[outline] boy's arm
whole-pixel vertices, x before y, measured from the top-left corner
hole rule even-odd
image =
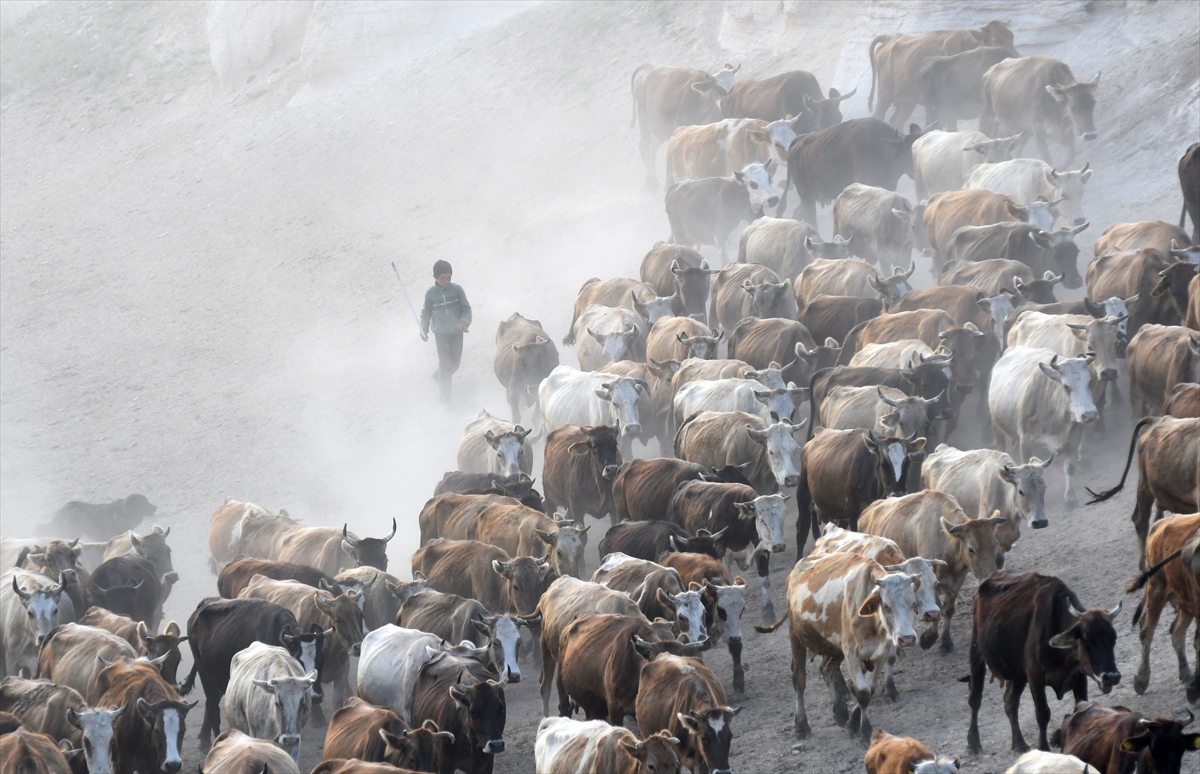
[[[420,317],[420,329],[423,338],[427,340],[429,331],[432,314],[432,305],[428,291],[425,295],[424,302]]]
[[[460,287],[460,298],[461,306],[460,323],[465,326],[469,326],[472,321],[472,310],[466,296],[465,291]]]

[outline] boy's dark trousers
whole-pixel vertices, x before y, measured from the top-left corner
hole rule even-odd
[[[439,370],[435,372],[434,377],[439,386],[442,402],[449,402],[450,398],[452,375],[459,369],[463,345],[463,336],[461,332],[449,334],[435,334],[436,344],[439,363]]]

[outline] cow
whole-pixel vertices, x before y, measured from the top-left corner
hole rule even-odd
[[[327,759],[322,761],[312,770],[311,774],[394,774],[398,770],[389,764],[363,761],[354,759]],[[408,774],[408,770],[402,769],[398,771]]]
[[[210,557],[210,568],[215,576],[227,564],[244,556],[268,559],[277,559],[277,546],[279,537],[298,524],[285,510],[273,513],[255,504],[227,498],[225,502],[211,517],[208,538]],[[266,547],[275,547],[270,551],[263,550],[249,540],[249,532],[264,533],[262,545]]]
[[[1164,402],[1179,383],[1200,383],[1200,332],[1177,326],[1146,324],[1131,339],[1126,350],[1126,359],[1129,372],[1131,408],[1135,422],[1145,416],[1158,414]]]
[[[780,370],[781,385],[763,383],[773,389],[784,386],[788,382],[807,383],[811,373],[813,357],[810,353],[818,348],[806,326],[794,320],[776,317],[763,319],[753,316],[740,319],[727,336],[727,345],[730,358],[743,361],[761,372],[776,369]],[[830,359],[828,350],[822,350],[815,359],[821,364]],[[677,394],[682,383],[676,383],[675,387]],[[757,378],[748,374],[745,378]]]
[[[1181,382],[1175,386],[1164,403],[1162,410],[1163,415],[1178,418],[1200,418],[1200,384]]]
[[[186,715],[198,702],[184,703],[174,689],[162,679],[155,666],[143,661],[118,658],[96,676],[97,706],[127,708],[114,724],[114,767],[115,771],[180,772]]]
[[[641,394],[639,398],[639,417],[642,427],[640,439],[647,446],[651,438],[658,439],[660,448],[665,448],[669,440],[668,429],[670,414],[673,376],[682,365],[678,360],[659,361],[652,359],[647,364],[630,361],[621,361],[604,366],[598,372],[621,376],[650,384],[650,390]],[[632,457],[631,440],[627,447]]]
[[[95,504],[72,501],[63,506],[44,524],[39,525],[39,531],[45,534],[58,534],[75,535],[96,540],[107,540],[115,534],[131,529],[155,514],[157,509],[143,494],[134,494],[105,504]]]
[[[852,554],[835,554],[797,562],[787,578],[788,613],[770,626],[755,626],[757,632],[770,633],[789,620],[792,681],[796,696],[794,734],[799,740],[811,736],[804,700],[809,652],[823,657],[822,674],[834,698],[834,721],[865,743],[871,738],[872,726],[866,714],[872,695],[884,677],[885,664],[893,649],[916,644],[914,625],[918,610],[914,582],[921,576],[890,572],[869,557]],[[848,688],[840,673],[843,660],[848,670],[852,686]],[[857,703],[852,713],[846,707],[851,693]]]
[[[965,186],[972,170],[981,163],[996,163],[1013,159],[1014,150],[1022,140],[1022,135],[991,140],[981,132],[968,131],[962,132],[933,130],[923,135],[913,145],[914,180],[918,200],[925,200],[936,194],[961,191]]]
[[[1188,283],[1196,273],[1196,265],[1188,261],[1173,262],[1153,247],[1138,250],[1103,254],[1089,264],[1086,273],[1087,297],[1092,299],[1137,296],[1138,300],[1130,312],[1127,328],[1130,337],[1134,336],[1144,324],[1179,325],[1184,321],[1188,303]]]
[[[842,117],[838,105],[855,94],[857,89],[843,95],[831,87],[828,99],[823,98],[821,89],[815,76],[807,71],[793,70],[762,80],[746,80],[736,84],[721,100],[722,113],[728,118],[746,117],[767,121],[774,121],[790,115],[799,116],[803,113],[810,113],[808,131],[827,128],[842,122]]]
[[[497,504],[479,510],[473,528],[468,530],[468,537],[502,548],[509,556],[548,556],[551,568],[555,575],[571,575],[580,578],[583,572],[586,534],[590,527],[568,521],[556,521],[537,511],[519,505]]]
[[[1189,300],[1187,310],[1185,314],[1185,325],[1189,328],[1200,331],[1200,274],[1193,276],[1188,285],[1188,290]]]
[[[860,118],[850,120],[824,130],[798,138],[789,148],[787,160],[789,185],[794,186],[801,200],[796,215],[805,222],[816,223],[816,204],[829,204],[849,185],[858,182],[894,191],[901,175],[913,176],[912,145],[921,135],[923,130],[915,124],[910,125],[908,134],[904,135],[876,118]]]
[[[318,677],[316,670],[305,672],[301,664],[282,647],[256,642],[234,655],[230,668],[230,680],[221,704],[231,727],[256,738],[272,740],[298,762],[300,753],[301,731],[307,723],[311,704],[311,689]]]
[[[1032,270],[1025,264],[1019,261],[1004,259],[989,259],[975,262],[954,261],[944,264],[938,277],[938,284],[942,286],[955,285],[968,285],[978,287],[986,294],[994,296],[1015,290],[1023,302],[1046,303],[1056,302],[1052,286],[1062,281],[1062,277],[1055,277],[1052,272],[1045,272],[1044,281],[1036,279]]]
[[[727,244],[732,231],[743,221],[750,223],[762,216],[765,207],[775,207],[780,201],[771,184],[771,174],[775,163],[770,160],[748,164],[728,177],[710,177],[676,182],[665,194],[665,208],[671,227],[670,242],[697,248],[702,245],[715,246],[720,257],[727,257]]]
[[[826,346],[840,348],[837,343],[843,341],[851,329],[881,314],[883,310],[883,302],[878,298],[866,298],[838,295],[817,295],[799,312],[798,319],[809,331],[814,340],[824,341]]]
[[[601,557],[618,552],[640,559],[653,560],[666,552],[679,551],[699,553],[719,559],[714,537],[708,530],[702,529],[693,534],[673,523],[661,521],[643,521],[637,522],[623,521],[610,528],[598,546],[598,553]]]
[[[55,683],[74,689],[91,705],[95,706],[99,697],[96,678],[106,665],[121,657],[133,660],[138,658],[137,650],[122,638],[106,630],[95,627],[75,624],[66,624],[52,629],[44,641],[37,660],[38,675]],[[160,665],[165,659],[160,657],[156,666]]]
[[[1169,773],[1180,772],[1184,753],[1200,750],[1200,733],[1184,734],[1183,729],[1195,719],[1189,710],[1187,722],[1165,717],[1152,719],[1122,706],[1111,707],[1083,701],[1076,704],[1075,711],[1065,717],[1061,729],[1053,734],[1064,753],[1073,755],[1100,771],[1112,774],[1132,774],[1139,771]]]
[[[650,395],[650,386],[648,382],[615,375],[576,370],[568,366],[559,366],[539,386],[539,404],[543,419],[543,431],[552,432],[570,426],[617,426],[623,443],[631,446],[633,437],[642,433],[639,405],[642,395]],[[544,488],[551,485],[543,473]],[[546,498],[552,497],[547,490]]]
[[[1006,23],[992,20],[979,29],[936,30],[914,35],[907,34],[879,35],[872,40],[868,50],[872,74],[872,85],[868,100],[868,107],[876,119],[884,119],[893,104],[896,108],[892,120],[898,125],[909,117],[917,104],[921,104],[921,95],[918,89],[917,74],[923,63],[930,57],[949,56],[985,46],[1013,49],[1013,36]],[[878,103],[874,101],[877,86],[879,95]]]
[[[0,737],[0,760],[4,760],[5,770],[11,774],[73,774],[66,758],[53,739],[43,734],[19,726],[17,729]]]
[[[386,553],[387,544],[395,536],[397,524],[393,517],[391,533],[383,538],[360,538],[353,533],[349,533],[346,524],[341,531],[333,527],[301,527],[291,531],[283,537],[277,557],[279,561],[306,564],[317,568],[329,575],[335,575],[344,569],[360,566],[369,566],[386,571],[388,561]]]
[[[99,607],[90,607],[79,621],[80,625],[101,628],[122,638],[137,651],[137,655],[156,661],[166,656],[166,660],[161,663],[160,671],[166,681],[175,687],[177,683],[177,670],[181,657],[179,645],[187,640],[187,636],[180,636],[181,632],[179,625],[174,621],[169,622],[162,634],[155,635],[143,622],[135,621],[129,617],[116,614]]]
[[[1100,72],[1090,82],[1078,83],[1069,67],[1060,60],[1045,56],[1027,56],[1007,59],[996,64],[984,73],[982,81],[982,108],[979,120],[979,129],[990,136],[995,136],[1001,127],[1010,132],[1032,131],[1042,157],[1047,160],[1051,158],[1048,140],[1051,135],[1066,148],[1066,164],[1071,164],[1075,157],[1075,134],[1088,142],[1097,138],[1093,115],[1095,100],[1094,94],[1099,84]]]
[[[919,340],[932,350],[940,345],[956,327],[955,321],[946,311],[930,309],[919,309],[913,311],[884,313],[864,323],[849,334],[844,342],[839,360],[844,364],[849,364],[860,348],[873,344],[884,344],[908,340]],[[978,333],[982,338],[983,332],[975,330],[971,334]]]
[[[830,295],[853,296],[870,299],[881,298],[886,309],[913,289],[908,281],[915,270],[915,264],[905,271],[896,266],[891,277],[881,275],[868,263],[856,260],[821,260],[813,260],[800,274],[795,283],[795,290],[799,308],[805,308],[819,295]]]
[[[1087,490],[1092,497],[1088,504],[1105,501],[1116,495],[1124,486],[1136,447],[1138,453],[1139,477],[1134,510],[1131,516],[1139,542],[1140,566],[1146,568],[1146,540],[1151,521],[1151,506],[1156,505],[1160,513],[1167,510],[1177,513],[1192,513],[1200,511],[1200,419],[1176,419],[1171,417],[1147,418],[1141,420],[1134,426],[1126,464],[1120,480],[1115,487],[1098,493]]]
[[[756,263],[768,268],[781,278],[795,280],[801,270],[814,258],[843,259],[849,257],[849,247],[844,239],[837,237],[830,243],[821,242],[817,229],[809,224],[790,219],[763,217],[746,227],[740,238],[737,262],[743,264]],[[816,251],[826,253],[836,251],[833,255],[817,255]]]
[[[674,316],[673,309],[677,297],[673,294],[659,298],[654,287],[646,282],[622,277],[604,280],[593,276],[582,286],[574,303],[572,319],[568,334],[562,342],[566,345],[575,344],[577,320],[593,305],[617,309],[623,308],[635,312],[651,325],[664,317]]]
[[[797,551],[801,556],[809,531],[817,539],[819,523],[835,522],[857,532],[860,515],[872,502],[883,497],[903,495],[906,491],[912,463],[924,456],[925,438],[879,438],[871,431],[822,429],[818,430],[801,451],[801,474],[797,494]]]
[[[564,338],[564,344],[570,341],[574,343],[581,370],[593,371],[608,363],[624,360],[645,361],[645,342],[649,329],[648,323],[638,314],[628,309],[594,305],[585,310],[578,318],[570,334]],[[551,376],[563,366],[559,366],[552,370],[542,383]]]
[[[43,575],[48,578],[63,578],[65,592],[70,599],[76,617],[86,609],[90,603],[87,594],[87,580],[91,574],[80,565],[80,557],[85,549],[78,539],[71,541],[51,539],[39,543],[29,544],[22,547],[13,566]],[[14,541],[6,539],[11,546]]]
[[[397,626],[429,632],[448,642],[470,641],[476,648],[486,648],[490,665],[496,674],[507,674],[510,683],[520,682],[521,674],[518,659],[521,636],[519,627],[528,625],[525,620],[508,614],[489,615],[488,610],[478,601],[432,590],[424,590],[408,599],[397,614],[395,621]]]
[[[428,578],[427,587],[441,592],[478,600],[492,613],[510,612],[527,617],[535,609],[542,585],[550,569],[549,560],[526,557],[511,558],[502,549],[473,540],[452,540],[438,539],[429,542],[414,554],[412,559],[414,575],[419,571]]]
[[[947,394],[951,383],[944,356],[923,359],[917,358],[901,368],[888,368],[869,366],[839,366],[818,371],[810,382],[810,428],[808,438],[812,438],[822,421],[821,407],[830,392],[839,386],[883,386],[898,389],[908,395],[935,401],[928,410],[933,419],[948,419],[956,414]]]
[[[893,191],[854,182],[838,195],[833,204],[834,233],[853,243],[853,253],[869,263],[877,263],[884,275],[890,274],[894,267],[902,269],[912,264],[911,254],[914,246],[914,210],[911,202]]]
[[[656,188],[655,157],[658,146],[667,141],[677,127],[712,123],[723,119],[719,101],[733,88],[736,73],[740,68],[728,64],[714,75],[689,67],[655,66],[643,63],[633,71],[630,82],[633,99],[633,119],[631,126],[636,123],[640,130],[640,152],[647,171],[647,186]]]
[[[393,622],[400,607],[408,598],[424,589],[428,580],[418,572],[412,581],[402,581],[397,577],[373,568],[353,568],[340,572],[335,580],[341,586],[351,586],[355,584],[363,591],[363,620],[368,630],[373,630],[387,623]]]
[[[1062,219],[1070,226],[1076,226],[1088,221],[1083,214],[1084,185],[1091,179],[1092,171],[1089,164],[1077,171],[1058,171],[1043,160],[1019,158],[997,163],[985,163],[975,167],[968,178],[966,188],[988,190],[995,193],[1008,195],[1027,205],[1037,201],[1041,198],[1051,203],[1049,209],[1051,214]]]
[[[677,392],[684,385],[693,381],[722,379],[727,378],[753,378],[748,375],[755,372],[754,368],[744,361],[737,359],[727,359],[705,360],[694,358],[688,358],[680,364],[680,368],[672,378],[672,392]],[[784,384],[780,378],[780,385]]]
[[[335,583],[332,577],[309,565],[289,563],[251,558],[244,558],[235,561],[225,566],[219,574],[217,583],[219,595],[223,598],[230,599],[237,598],[253,576],[259,575],[276,580],[291,580],[301,582],[315,589],[321,587],[321,583],[331,586]]]
[[[622,727],[614,727],[603,721],[576,721],[569,718],[546,718],[539,725],[535,745],[536,771],[541,772],[576,772],[580,774],[648,774],[655,772],[674,774],[679,771],[679,760],[676,750],[681,742],[664,730],[641,741],[630,731]]]
[[[963,226],[954,233],[943,251],[947,261],[977,262],[983,260],[1004,259],[1024,263],[1035,275],[1052,270],[1064,277],[1064,288],[1075,289],[1083,286],[1083,279],[1077,267],[1078,248],[1073,237],[1088,226],[1087,222],[1073,228],[1065,228],[1051,234],[1030,223],[1004,222],[985,226]]]
[[[1154,248],[1165,256],[1170,254],[1178,245],[1189,245],[1188,235],[1181,227],[1159,220],[1122,223],[1109,227],[1097,240],[1094,246],[1094,254],[1098,257],[1110,251],[1135,251],[1147,248]]]
[[[508,678],[504,674],[497,681],[484,664],[472,658],[461,659],[449,652],[440,652],[424,663],[417,674],[413,694],[412,725],[420,725],[431,719],[438,728],[453,735],[453,742],[447,741],[439,745],[441,774],[452,774],[455,770],[492,774],[495,755],[505,752],[506,745],[503,737],[506,719],[505,687]]]
[[[1007,454],[989,449],[961,451],[942,443],[925,461],[922,470],[922,483],[926,489],[945,493],[954,497],[964,512],[972,518],[984,518],[998,512],[1005,521],[996,527],[996,539],[1006,554],[1020,537],[1020,526],[1027,522],[1034,530],[1049,526],[1045,511],[1045,484],[1044,473],[1054,458],[1043,461],[1034,456],[1027,463],[1019,465]]]
[[[692,771],[710,771],[716,774],[731,771],[728,761],[732,737],[731,721],[742,709],[728,706],[724,690],[720,682],[702,662],[694,658],[663,654],[643,667],[635,706],[639,732],[644,738],[665,731],[679,740],[678,751],[680,761]]]
[[[1004,774],[1098,774],[1086,763],[1075,756],[1032,750],[1022,755],[1011,767],[1006,770]]]
[[[689,247],[659,242],[644,256],[640,271],[640,280],[653,286],[658,296],[668,296],[676,294],[675,313],[679,316],[690,316],[705,321],[711,276],[720,270],[711,269],[699,253]]]
[[[82,750],[90,774],[115,774],[113,767],[113,724],[128,707],[100,708],[89,708],[81,695],[70,687],[57,685],[46,680],[24,680],[14,677],[7,677],[0,684],[0,711],[13,714],[27,731],[45,734],[53,740],[66,740],[73,750]]]
[[[677,571],[652,562],[617,553],[604,556],[601,565],[591,577],[591,581],[626,594],[635,601],[647,620],[663,619],[672,623],[681,640],[700,642],[708,638],[705,622],[705,610],[698,585],[684,587]]]
[[[540,494],[532,489],[534,481],[529,475],[521,474],[514,476],[499,476],[488,473],[469,473],[461,471],[447,471],[434,489],[434,496],[448,493],[469,494],[494,494],[508,496],[520,500],[531,495],[536,495],[536,502],[522,503],[540,509]]]
[[[1012,441],[1020,461],[1029,461],[1035,448],[1040,447],[1063,459],[1064,481],[1064,499],[1070,509],[1077,503],[1071,480],[1082,451],[1082,435],[1084,427],[1097,421],[1098,413],[1091,392],[1092,377],[1088,369],[1095,357],[1093,353],[1080,357],[1065,358],[1048,349],[1029,347],[1010,347],[993,368],[993,382],[1006,385],[1004,390],[990,390],[988,397],[993,432],[1001,451]]]
[[[724,331],[731,331],[741,319],[751,316],[762,318],[776,317],[794,319],[798,311],[790,279],[781,280],[778,274],[766,266],[754,263],[731,263],[719,272],[712,280],[709,319],[715,320]]]
[[[157,629],[161,611],[161,584],[155,567],[151,562],[136,555],[124,555],[106,561],[93,573],[88,590],[89,598],[96,604],[112,611],[146,623],[150,629]]]
[[[70,599],[63,599],[64,578],[60,575],[58,584],[39,574],[14,568],[0,576],[0,621],[3,625],[1,635],[4,675],[33,675],[37,672],[38,651],[48,634],[56,625],[66,623],[71,620],[65,607]]]
[[[1004,60],[1019,56],[1013,47],[1004,45],[980,47],[947,56],[930,56],[917,69],[914,80],[921,102],[925,107],[927,122],[936,122],[950,131],[956,131],[958,120],[976,120],[982,112],[981,87],[984,74],[993,66]]]
[[[772,161],[777,165],[784,163],[787,148],[799,133],[803,133],[810,117],[798,115],[795,119],[782,117],[771,122],[746,118],[732,118],[705,125],[680,127],[672,135],[668,143],[666,185],[668,189],[677,181],[713,177],[727,177],[751,163]]]
[[[982,753],[977,720],[986,676],[988,672],[1005,683],[1005,709],[1012,728],[1012,749],[1023,753],[1029,749],[1021,733],[1018,718],[1020,696],[1029,684],[1038,726],[1038,750],[1048,750],[1047,729],[1051,714],[1044,691],[1049,686],[1060,696],[1070,689],[1077,703],[1088,699],[1087,679],[1093,679],[1104,694],[1108,694],[1121,678],[1113,657],[1117,637],[1111,620],[1121,611],[1121,602],[1110,611],[1085,609],[1077,596],[1060,578],[1033,573],[1019,574],[1000,572],[981,582],[974,600],[974,619],[970,650],[969,706],[972,712],[967,744],[972,754]]]
[[[526,440],[531,430],[505,421],[491,415],[485,409],[480,411],[479,416],[465,427],[458,449],[457,469],[465,472],[492,473],[500,476],[529,475],[532,471],[533,460],[532,443]]]
[[[300,774],[299,768],[289,755],[271,742],[250,737],[235,729],[227,729],[218,736],[199,768],[200,774],[258,774],[265,771],[269,771],[275,774]]]
[[[864,763],[867,774],[958,774],[960,763],[958,758],[951,760],[937,756],[925,745],[912,737],[900,737],[889,734],[880,729],[876,729],[871,736],[869,748],[864,757]]]
[[[825,427],[841,430],[855,429],[870,430],[882,437],[892,436],[905,438],[928,435],[931,428],[933,407],[938,403],[937,399],[927,400],[918,396],[910,397],[898,389],[876,385],[863,387],[844,386],[836,387],[827,395],[822,405],[821,423]]]
[[[698,480],[707,470],[704,466],[682,460],[667,458],[645,460],[632,460],[617,472],[612,484],[612,493],[616,520],[648,521],[665,519],[670,500],[677,486],[685,480]],[[601,557],[607,552],[601,550]]]
[[[1178,171],[1184,203],[1181,211],[1180,228],[1184,227],[1186,217],[1190,216],[1193,226],[1191,243],[1200,245],[1200,143],[1193,143],[1181,158],[1178,164]]]
[[[323,750],[324,759],[356,759],[367,762],[379,762],[406,769],[423,772],[438,772],[438,745],[453,743],[453,733],[441,731],[431,719],[413,729],[392,710],[374,706],[357,697],[351,697],[331,718]]]
[[[1043,231],[1050,232],[1055,218],[1049,209],[1058,202],[1038,200],[1022,206],[1014,196],[981,189],[950,191],[932,196],[923,214],[923,223],[933,257],[933,268],[935,272],[939,271],[944,263],[956,232],[964,226],[984,226],[1007,222],[1023,222],[1033,224]]]
[[[622,463],[622,456],[618,440],[623,429],[618,421],[615,426],[599,425],[565,425],[551,432],[546,441],[544,476],[546,510],[550,515],[555,512],[559,504],[563,505],[569,518],[581,524],[585,513],[599,519],[608,514],[613,525],[617,521],[612,492],[612,483]]]
[[[705,324],[689,317],[672,317],[661,320],[653,325],[647,337],[646,346],[647,359],[657,362],[673,361],[678,362],[694,357],[700,359],[715,359],[722,334],[713,331]]]
[[[477,660],[482,666],[487,655],[486,648],[475,648],[469,643],[450,644],[429,633],[400,627],[389,623],[367,635],[364,639],[358,672],[357,695],[363,700],[377,706],[389,709],[404,722],[417,727],[424,726],[424,721],[414,722],[413,707],[414,694],[420,669],[433,657],[443,652],[447,652],[463,659]]]
[[[315,670],[320,674],[325,668],[324,642],[334,634],[333,629],[322,631],[319,625],[313,625],[308,632],[302,632],[294,614],[286,608],[265,600],[243,598],[227,600],[211,598],[202,600],[188,620],[187,631],[193,658],[193,669],[180,688],[180,693],[185,696],[192,690],[198,675],[205,692],[205,716],[199,733],[201,748],[209,748],[212,733],[219,731],[221,701],[230,680],[230,668],[234,655],[255,642],[283,645],[292,657],[299,661],[306,673]],[[319,680],[312,686],[312,702],[319,703],[322,697]]]
[[[996,537],[996,531],[1007,521],[995,512],[986,517],[970,518],[953,497],[943,492],[926,490],[913,494],[879,500],[863,510],[858,522],[865,532],[894,540],[905,556],[939,559],[946,563],[936,568],[942,603],[940,649],[944,654],[954,650],[950,631],[957,598],[968,572],[982,581],[1004,564],[1004,551]],[[922,634],[923,645],[929,648],[937,637],[937,624]]]
[[[674,450],[677,457],[711,467],[740,464],[747,461],[752,463],[745,473],[752,486],[762,494],[774,494],[797,485],[800,478],[797,462],[798,446],[793,435],[803,428],[803,423],[794,426],[786,422],[768,422],[755,415],[736,412],[702,412],[687,419],[676,434]]]
[[[765,419],[797,421],[796,413],[802,401],[807,395],[809,389],[796,387],[794,383],[774,390],[764,390],[762,383],[749,379],[723,379],[712,381],[695,381],[684,385],[675,396],[673,414],[674,426],[678,426],[688,417],[701,411],[741,411],[755,414]]]
[[[111,538],[106,547],[101,561],[106,561],[119,557],[132,555],[150,561],[157,575],[161,588],[160,608],[166,602],[174,583],[178,582],[178,573],[173,569],[172,552],[166,540],[170,533],[170,527],[165,529],[155,524],[150,532],[139,535],[131,530]]]

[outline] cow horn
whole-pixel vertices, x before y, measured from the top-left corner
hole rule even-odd
[[[937,403],[944,397],[947,391],[944,388],[938,395],[931,399],[925,399],[924,401],[927,406],[935,405]]]
[[[1086,331],[1088,329],[1088,325],[1084,324],[1066,323],[1067,327],[1074,330]]]
[[[1080,233],[1089,227],[1091,221],[1085,221],[1084,223],[1074,228],[1067,229],[1072,235],[1076,235]]]
[[[857,88],[856,86],[851,92],[834,97],[831,96],[831,100],[832,99],[839,103],[844,101],[855,95]]]
[[[12,587],[15,593],[23,600],[27,601],[31,598],[32,594],[21,589],[14,574],[12,581]]]
[[[392,522],[392,527],[391,531],[387,537],[383,539],[385,543],[386,542],[390,542],[390,540],[394,538],[397,530],[397,523],[395,517],[393,517]]]
[[[330,637],[334,633],[335,629],[332,627],[322,632],[321,633],[322,637]]]
[[[897,403],[891,399],[883,392],[882,387],[877,385],[877,392],[880,399],[887,405],[895,408],[899,407]]]
[[[1065,273],[1055,276],[1050,272],[1046,272],[1051,276],[1044,278],[1052,284],[1057,284],[1062,282],[1065,276]]]
[[[670,272],[674,275],[684,274],[684,269],[682,269],[678,261],[679,260],[673,260],[670,267]]]
[[[1058,174],[1056,169],[1052,168],[1050,171],[1051,178],[1058,179]]]
[[[897,266],[894,271],[893,276],[901,276],[906,280],[912,276],[915,271],[915,262],[913,262],[907,272],[902,272]]]
[[[1065,201],[1065,197],[1061,197],[1053,201],[1048,201],[1047,204],[1048,207],[1052,207],[1056,206],[1064,201]]]
[[[646,380],[638,378],[633,380],[636,387],[641,388],[645,394],[649,395],[651,389],[649,384]]]
[[[1068,597],[1067,602],[1068,610],[1073,617],[1077,619],[1082,619],[1083,613],[1076,609],[1071,601]]]
[[[846,244],[849,240],[843,237],[839,234],[835,234],[833,239],[833,243],[839,245]]]
[[[1022,214],[1027,214],[1029,209],[1027,205],[1024,206],[1022,205],[1011,203],[1008,203],[1008,208],[1015,213]]]
[[[714,540],[720,539],[726,533],[730,526],[731,525],[727,525],[716,532],[711,533],[710,537]]]
[[[1083,173],[1087,172],[1090,167],[1090,163],[1089,161],[1080,171],[1081,176]]]
[[[678,299],[679,295],[679,289],[676,285],[675,291],[669,296],[665,297],[666,300],[673,302]]]
[[[348,523],[344,523],[343,532],[343,540],[353,547],[357,547],[358,543],[358,539],[349,536],[348,531]]]
[[[1120,600],[1114,608],[1108,611],[1110,618],[1115,617],[1119,614],[1122,609],[1123,605],[1123,600]]]

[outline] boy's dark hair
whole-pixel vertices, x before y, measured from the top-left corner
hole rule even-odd
[[[453,272],[451,264],[447,261],[443,260],[437,260],[433,266],[433,275],[435,278],[443,274],[452,274]]]

